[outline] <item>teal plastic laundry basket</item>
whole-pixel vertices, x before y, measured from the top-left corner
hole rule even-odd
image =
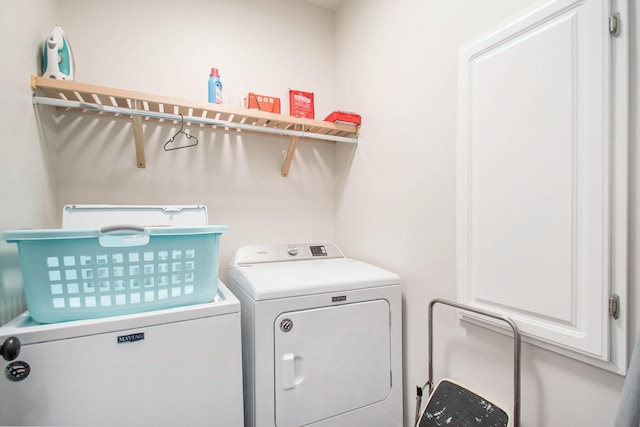
[[[217,291],[219,258],[219,242],[221,234],[228,231],[227,225],[188,227],[155,227],[117,226],[100,229],[72,230],[62,229],[5,231],[1,236],[4,241],[17,243],[26,299],[30,315],[37,322],[48,323],[113,316],[208,302],[213,300]]]

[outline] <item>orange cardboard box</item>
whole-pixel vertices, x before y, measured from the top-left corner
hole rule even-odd
[[[248,93],[244,100],[244,104],[245,108],[252,109],[256,109],[262,111],[276,113],[280,114],[281,110],[280,103],[280,98],[263,95],[252,93]]]
[[[296,117],[313,119],[315,118],[314,107],[314,94],[311,92],[307,92],[296,90],[290,89],[289,93],[290,109],[290,115]]]

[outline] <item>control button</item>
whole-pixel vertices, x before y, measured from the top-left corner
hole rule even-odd
[[[298,253],[298,248],[294,245],[289,245],[288,248],[288,254],[292,256],[296,256]]]

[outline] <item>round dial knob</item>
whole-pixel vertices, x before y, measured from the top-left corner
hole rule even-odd
[[[19,339],[15,337],[8,337],[0,347],[0,353],[5,360],[11,361],[17,358],[20,352],[21,343]]]
[[[288,250],[288,254],[292,256],[296,256],[298,253],[298,248],[294,245],[289,245]]]

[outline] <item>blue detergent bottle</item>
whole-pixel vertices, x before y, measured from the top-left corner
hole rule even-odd
[[[212,68],[211,71],[208,83],[208,103],[223,104],[222,89],[222,85],[217,68]]]

